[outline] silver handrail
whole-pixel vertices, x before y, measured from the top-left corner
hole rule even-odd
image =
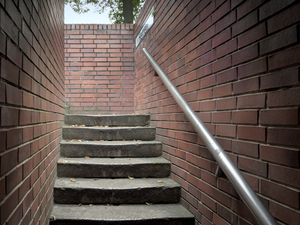
[[[145,48],[143,48],[143,51],[149,61],[177,103],[181,108],[188,119],[191,123],[198,134],[216,160],[223,171],[234,186],[236,191],[252,213],[255,218],[260,225],[272,225],[278,224],[273,217],[265,207],[240,172],[233,163],[222,148],[214,138],[202,122],[188,104],[168,78],[153,58]]]

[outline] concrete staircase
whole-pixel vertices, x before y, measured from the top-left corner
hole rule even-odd
[[[169,178],[171,165],[169,161],[161,157],[162,151],[162,144],[155,140],[155,128],[149,126],[150,115],[116,115],[104,116],[66,115],[63,130],[63,139],[61,146],[60,158],[57,167],[57,178],[54,188],[54,205],[50,221],[50,225],[103,224],[151,224],[194,225],[194,218],[192,214],[179,204],[181,188],[179,184]]]

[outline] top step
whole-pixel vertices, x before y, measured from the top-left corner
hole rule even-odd
[[[150,115],[148,114],[140,114],[118,115],[87,115],[67,114],[69,115],[65,115],[64,119],[65,125],[75,125],[98,126],[144,126],[149,125],[150,119]]]

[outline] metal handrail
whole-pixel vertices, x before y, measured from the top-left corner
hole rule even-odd
[[[168,78],[153,58],[145,48],[143,48],[143,51],[149,61],[177,103],[183,111],[185,115],[191,123],[198,134],[218,163],[221,168],[233,185],[235,189],[241,198],[247,206],[257,221],[261,225],[272,225],[278,224],[273,217],[265,207],[240,172],[236,167],[222,148],[214,138],[202,122],[188,104]]]

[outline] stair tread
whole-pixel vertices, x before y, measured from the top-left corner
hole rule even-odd
[[[155,158],[150,157],[152,158],[60,158],[58,162],[58,164],[78,164],[101,165],[123,165],[142,164],[169,164],[171,163],[167,160],[161,157],[153,157]]]
[[[109,115],[92,115],[72,114],[69,114],[65,115],[65,124],[72,124],[99,125],[111,125],[115,126],[120,125],[134,125],[132,126],[140,125],[144,125],[142,126],[149,124],[150,116],[149,114],[131,114]]]
[[[97,221],[107,221],[111,222],[116,221],[134,221],[152,219],[150,220],[161,219],[168,219],[185,218],[193,220],[194,216],[186,209],[182,205],[178,204],[172,204],[134,205],[122,205],[116,206],[98,205],[94,205],[91,207],[88,205],[69,205],[65,204],[57,205],[59,204],[54,204],[51,216],[54,215],[56,220],[82,220],[86,221],[90,220]]]
[[[102,179],[104,178],[98,179],[80,178],[76,178],[74,183],[68,178],[58,178],[55,183],[55,188],[75,188],[98,189],[105,189],[118,190],[127,189],[150,188],[169,188],[180,187],[180,184],[179,184],[170,178],[154,178],[140,179],[142,178],[136,179]]]
[[[97,145],[101,146],[110,145],[120,146],[129,145],[136,145],[153,144],[161,144],[161,142],[159,141],[154,141],[156,140],[150,141],[139,140],[133,141],[135,140],[115,141],[109,141],[105,140],[101,141],[92,141],[88,140],[78,141],[69,141],[63,140],[59,143],[63,144],[67,144],[82,145]]]

